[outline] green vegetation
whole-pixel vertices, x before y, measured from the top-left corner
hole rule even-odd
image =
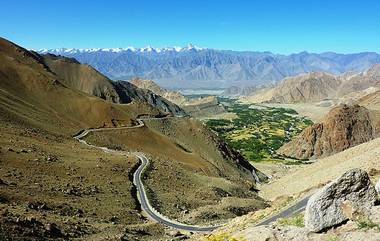
[[[338,241],[338,236],[333,236],[329,238],[328,241]]]
[[[380,228],[379,224],[376,223],[369,219],[369,218],[363,216],[361,217],[360,217],[355,221],[359,229],[367,230],[371,229],[375,229],[380,230]]]
[[[278,224],[285,226],[291,226],[304,227],[304,215],[303,213],[299,213],[287,218],[282,218],[278,220]]]
[[[206,241],[245,241],[245,239],[238,238],[232,237],[228,234],[224,233],[220,234],[215,234],[207,236],[203,239]]]
[[[279,156],[274,152],[285,143],[289,141],[297,135],[306,127],[312,124],[313,122],[303,117],[298,116],[296,111],[291,109],[266,107],[265,106],[241,104],[233,100],[224,98],[219,100],[226,105],[228,111],[236,114],[238,118],[232,120],[214,119],[206,121],[207,126],[213,130],[235,149],[240,151],[248,160],[257,162],[262,161],[278,161],[285,158]]]

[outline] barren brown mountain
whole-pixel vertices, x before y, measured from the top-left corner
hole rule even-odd
[[[109,79],[90,66],[85,64],[81,64],[74,59],[49,54],[42,56],[44,61],[47,65],[60,79],[65,85],[70,87],[115,103],[125,104],[133,101],[144,102],[149,104],[163,112],[174,115],[184,115],[183,110],[175,104],[164,98],[159,94],[144,88],[141,89],[130,83],[125,81],[118,81],[114,82]]]
[[[216,96],[211,96],[201,97],[193,99],[188,99],[183,95],[177,91],[173,91],[162,88],[154,82],[150,80],[144,80],[139,78],[135,78],[129,82],[142,89],[146,89],[151,91],[156,94],[162,96],[168,100],[179,105],[185,110],[187,114],[189,114],[194,117],[209,117],[220,114],[226,113],[226,110],[222,104],[220,104]]]
[[[38,240],[45,239],[53,240],[76,239],[98,240],[112,237],[137,238],[141,240],[155,240],[159,237],[165,240],[169,238],[164,226],[148,220],[142,215],[131,178],[139,161],[132,156],[121,156],[85,146],[72,138],[73,134],[85,128],[108,127],[134,125],[139,115],[160,116],[170,114],[160,103],[174,105],[166,100],[158,101],[161,97],[147,90],[142,90],[127,82],[112,83],[89,66],[80,65],[75,60],[52,56],[44,57],[29,51],[4,39],[0,39],[0,208],[0,218],[0,239]],[[233,217],[267,206],[266,202],[258,196],[255,190],[255,180],[252,174],[253,167],[239,154],[230,149],[198,121],[187,118],[152,120],[143,127],[131,130],[115,131],[94,134],[87,138],[93,143],[127,151],[142,151],[151,157],[151,165],[146,173],[144,182],[152,198],[152,203],[164,214],[184,222],[199,224]],[[211,205],[213,217],[209,212]]]
[[[53,72],[59,76],[65,85],[70,87],[101,98],[115,103],[120,103],[120,99],[111,81],[89,65],[84,64],[80,64],[77,60],[60,56],[56,56],[51,54],[46,54],[48,55],[43,55],[43,59],[52,72]]]
[[[257,90],[252,94],[250,96],[242,97],[245,102],[254,102],[259,103],[263,102],[274,103],[303,103],[318,102],[327,99],[340,99],[345,103],[356,102],[359,98],[380,88],[380,65],[378,64],[361,73],[348,73],[340,76],[336,76],[331,74],[316,72],[304,74],[298,76],[285,78],[273,87],[262,88]]]
[[[370,68],[362,73],[343,76],[343,80],[341,85],[338,90],[337,95],[337,96],[341,96],[354,92],[362,91],[369,88],[380,88],[380,64],[375,64]]]
[[[380,111],[380,90],[365,96],[359,99],[359,104],[365,106],[369,109],[376,110]]]
[[[346,149],[368,141],[374,139],[376,135],[375,122],[373,116],[367,108],[356,105],[352,106],[342,105],[332,109],[322,121],[307,128],[294,140],[282,146],[278,151],[279,154],[290,157],[300,159],[307,159],[323,157],[340,152]]]
[[[312,102],[321,100],[326,98],[330,98],[334,96],[337,88],[340,84],[340,80],[333,75],[325,73],[321,73],[315,72],[294,77],[290,77],[282,81],[275,87],[272,98],[268,102],[283,103]]]

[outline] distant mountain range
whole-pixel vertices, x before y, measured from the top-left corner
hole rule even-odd
[[[72,57],[83,63],[89,64],[113,80],[130,79],[137,76],[153,80],[161,86],[168,88],[225,88],[233,86],[248,86],[271,83],[286,77],[314,71],[328,72],[334,74],[341,74],[349,71],[360,72],[368,68],[375,63],[380,63],[380,54],[369,52],[350,54],[340,54],[329,52],[319,54],[304,52],[288,55],[274,54],[270,52],[258,52],[203,49],[190,44],[185,47],[154,48],[150,47],[142,48],[130,47],[126,48],[94,49],[68,49],[64,48],[54,49],[43,49],[36,51],[43,54],[51,53],[68,57]]]
[[[80,49],[74,48],[68,48],[46,49],[41,49],[36,52],[38,52],[44,54],[48,53],[59,54],[73,54],[83,53],[106,52],[110,52],[117,53],[130,51],[131,52],[138,52],[142,53],[147,52],[153,52],[157,53],[166,52],[181,52],[185,51],[194,50],[199,51],[204,49],[199,47],[191,44],[189,44],[185,47],[174,47],[154,48],[150,46],[149,46],[142,48],[137,48],[130,46],[131,47],[121,48],[78,48]]]

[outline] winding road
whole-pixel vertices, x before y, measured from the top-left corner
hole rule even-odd
[[[128,155],[133,154],[140,160],[141,164],[136,171],[133,176],[133,182],[137,190],[137,196],[140,203],[142,209],[147,215],[151,219],[157,222],[172,228],[192,232],[210,232],[219,227],[220,226],[211,226],[203,227],[181,223],[170,219],[166,217],[153,208],[149,201],[144,185],[142,181],[142,175],[145,169],[149,164],[149,160],[143,153],[139,152],[130,153],[121,151],[112,150],[105,147],[101,147],[90,144],[82,139],[92,132],[96,132],[114,130],[130,129],[139,128],[143,127],[145,125],[142,119],[137,119],[138,123],[137,125],[129,127],[105,128],[91,129],[87,129],[80,132],[76,135],[73,138],[86,145],[90,147],[100,149],[106,152],[110,153],[114,153],[122,155]]]
[[[84,130],[72,137],[77,140],[81,143],[93,148],[99,149],[104,151],[108,153],[113,153],[127,156],[128,155],[133,154],[140,160],[141,164],[137,169],[133,176],[133,183],[137,190],[137,196],[141,206],[141,208],[147,215],[151,219],[157,222],[172,228],[192,232],[202,232],[207,233],[213,231],[221,226],[208,226],[204,227],[186,224],[175,221],[168,218],[163,215],[153,208],[149,201],[144,185],[142,181],[142,175],[145,169],[149,164],[149,159],[143,154],[145,153],[137,152],[132,153],[126,152],[113,150],[106,147],[101,147],[90,144],[83,140],[89,133],[94,132],[128,129],[140,128],[145,125],[142,119],[137,119],[138,124],[134,126],[126,127],[105,128],[89,129]],[[279,218],[287,217],[302,211],[306,206],[308,200],[310,196],[308,196],[291,206],[283,210],[279,213],[257,224],[256,226],[267,225],[275,221]]]

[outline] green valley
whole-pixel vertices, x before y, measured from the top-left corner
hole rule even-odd
[[[309,119],[299,116],[297,112],[292,109],[268,107],[261,105],[254,105],[242,104],[233,99],[221,98],[220,101],[226,105],[228,111],[236,114],[237,118],[231,120],[221,119],[210,119],[205,123],[209,127],[234,148],[239,151],[249,160],[254,162],[267,161],[273,161],[284,162],[284,158],[276,154],[276,150],[296,136],[305,128],[313,123]]]

